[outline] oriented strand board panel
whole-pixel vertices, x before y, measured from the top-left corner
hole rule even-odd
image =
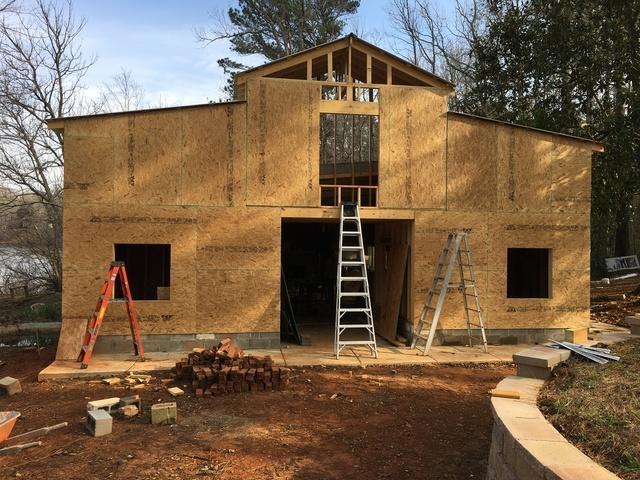
[[[498,155],[498,145],[497,141],[498,125],[478,119],[455,115],[449,115],[447,133],[447,209],[455,211],[496,211],[497,207]]]
[[[196,285],[194,273],[196,269],[197,219],[190,210],[179,207],[128,207],[124,213],[120,206],[80,206],[66,205],[64,213],[63,292],[62,310],[63,320],[69,319],[88,318],[92,313],[109,265],[114,258],[114,243],[165,243],[171,245],[171,299],[167,301],[136,301],[136,306],[140,315],[142,334],[161,333],[193,333],[195,329],[196,309]],[[129,334],[125,305],[116,303],[109,307],[101,334]]]
[[[376,225],[375,236],[375,248],[376,252],[375,265],[375,283],[376,287],[374,300],[378,310],[378,315],[374,317],[376,333],[388,339],[396,340],[397,323],[400,310],[402,291],[407,265],[407,259],[409,251],[411,223],[407,222],[385,222]]]
[[[244,187],[246,178],[245,163],[245,124],[246,106],[242,103],[216,105],[209,108],[187,109],[182,112],[183,141],[182,146],[182,165],[180,181],[180,203],[187,205],[218,206],[238,206],[244,203]]]
[[[414,322],[416,322],[434,275],[437,261],[449,231],[462,229],[468,231],[481,302],[487,328],[585,328],[589,321],[589,217],[583,214],[566,215],[532,214],[488,214],[483,216],[450,212],[417,212],[414,242]],[[551,248],[551,299],[508,299],[506,295],[507,259],[507,248]],[[448,292],[439,328],[465,328],[461,296],[453,289]]]
[[[319,202],[319,116],[320,85],[316,83],[270,79],[256,79],[248,81],[247,125],[247,193],[246,204],[251,205],[294,206],[317,206]]]
[[[582,143],[572,139],[555,136],[555,157],[552,167],[552,211],[569,213],[573,212],[590,213],[591,191],[591,163],[592,151]]]
[[[275,208],[238,208],[220,209],[201,209],[198,223],[197,280],[198,289],[196,329],[200,333],[271,332],[280,330],[280,211]]]
[[[429,89],[410,87],[387,86],[380,88],[380,151],[379,174],[379,206],[383,208],[412,208],[444,209],[446,197],[446,122],[447,96]]]
[[[114,176],[115,186],[115,203],[133,203],[159,205],[179,205],[179,195],[183,136],[181,110],[169,110],[162,112],[139,112],[126,116],[126,125],[119,124],[111,132],[116,142],[115,155],[115,172]]]

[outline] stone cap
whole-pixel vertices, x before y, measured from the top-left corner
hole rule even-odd
[[[562,362],[567,360],[570,356],[571,352],[569,350],[552,348],[547,346],[540,345],[523,350],[513,354],[513,361],[517,364],[528,365],[536,367],[551,368]]]
[[[535,399],[544,382],[540,380],[516,377],[507,377],[496,386],[500,389],[518,389],[522,395],[522,399],[492,398],[491,405],[495,423],[502,432],[500,448],[504,459],[514,470],[515,478],[523,479],[576,480],[621,480],[617,476],[592,460],[567,441],[546,419],[537,407]]]

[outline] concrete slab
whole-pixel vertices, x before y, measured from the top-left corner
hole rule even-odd
[[[407,347],[397,347],[381,341],[378,348],[379,358],[374,358],[365,347],[356,347],[346,348],[341,352],[340,359],[335,358],[332,345],[325,342],[310,346],[304,346],[285,344],[279,349],[253,350],[244,350],[248,355],[270,355],[275,364],[291,367],[314,366],[343,366],[347,367],[375,365],[414,365],[444,363],[450,364],[463,363],[483,363],[510,362],[513,353],[527,347],[522,345],[489,346],[489,353],[485,353],[478,347],[446,346],[434,346],[425,357],[421,351]],[[56,360],[37,375],[39,381],[54,379],[104,377],[124,375],[128,373],[150,373],[167,371],[174,367],[176,362],[186,357],[189,352],[149,353],[143,363],[134,355],[116,354],[111,355],[101,354],[93,355],[88,369],[80,369],[80,364],[73,361],[64,361]]]

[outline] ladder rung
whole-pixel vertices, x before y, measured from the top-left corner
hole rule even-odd
[[[358,308],[352,307],[354,308],[348,307],[346,308],[340,308],[340,312],[346,312],[344,313],[353,312],[366,312],[368,313],[372,310],[369,308]]]
[[[370,294],[367,292],[348,292],[344,293],[340,293],[340,296],[349,297],[358,297],[367,296]]]
[[[339,340],[338,345],[371,345],[375,347],[375,342],[373,341],[369,341],[363,340],[361,341],[340,341]]]
[[[370,324],[338,324],[338,328],[341,329],[367,329],[372,330],[374,327]]]
[[[365,280],[365,277],[341,277],[340,280],[343,281],[361,281]]]
[[[471,308],[467,308],[467,311],[471,311],[479,313],[481,313],[481,310],[479,310]]]
[[[365,265],[365,262],[361,260],[359,261],[342,261],[339,263],[343,266],[354,266]]]
[[[363,248],[360,246],[342,246],[341,250],[342,249],[344,251],[361,251]]]
[[[344,236],[358,236],[360,235],[360,231],[343,231],[342,234]]]

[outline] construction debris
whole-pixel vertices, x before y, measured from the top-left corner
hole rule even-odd
[[[101,409],[87,411],[86,423],[86,427],[90,434],[95,437],[105,436],[112,433],[113,420],[110,414]]]
[[[184,395],[184,390],[181,389],[177,387],[172,387],[167,389],[167,391],[174,397],[180,396]]]
[[[611,354],[610,350],[605,348],[589,347],[569,342],[559,342],[551,340],[554,348],[564,348],[592,361],[601,364],[606,364],[610,360],[619,361],[621,357]]]
[[[151,410],[151,423],[155,425],[172,424],[177,422],[177,404],[174,402],[167,403],[160,403],[152,405]]]
[[[126,417],[132,417],[136,416],[139,412],[139,408],[135,405],[126,405],[118,408],[118,412],[121,416]]]
[[[255,391],[275,388],[279,389],[287,385],[289,381],[290,369],[274,366],[271,357],[247,356],[229,339],[223,339],[217,348],[194,351],[186,358],[176,364],[176,379],[189,381],[197,397],[209,397],[225,393]]]
[[[112,409],[117,409],[121,399],[118,397],[113,397],[111,398],[103,399],[99,400],[91,401],[87,403],[87,411],[90,412],[90,411],[103,410],[110,414],[112,411]]]
[[[25,449],[43,445],[41,441],[37,441],[35,442],[31,442],[29,443],[16,445],[3,448],[0,449],[0,456],[8,455],[16,453]]]
[[[22,392],[21,384],[20,384],[19,380],[8,376],[0,379],[0,395],[4,395],[11,396]]]
[[[121,407],[129,405],[135,405],[138,409],[140,411],[142,410],[142,406],[140,396],[138,395],[131,395],[133,396],[129,396],[120,398],[120,403],[119,401],[118,407]]]
[[[102,383],[109,385],[117,385],[121,383],[121,379],[118,377],[113,377],[111,378],[107,378],[102,380]]]

